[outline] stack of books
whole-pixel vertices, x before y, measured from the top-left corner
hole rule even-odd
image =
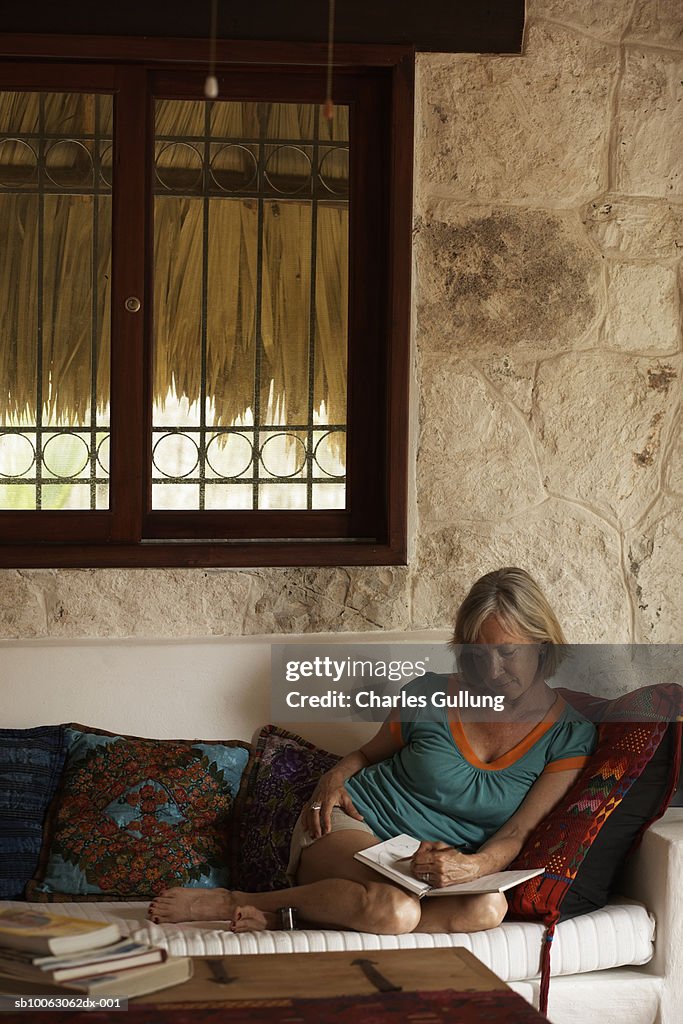
[[[79,993],[95,997],[133,998],[181,983],[192,976],[192,961],[187,957],[169,957],[164,949],[121,938],[119,925],[53,914],[33,904],[26,904],[25,908],[0,910],[0,991],[15,994]]]

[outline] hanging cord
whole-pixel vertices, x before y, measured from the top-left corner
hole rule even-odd
[[[217,78],[215,74],[216,52],[217,22],[217,16],[218,0],[211,0],[211,18],[209,44],[209,65],[207,77],[205,81],[204,92],[206,99],[216,99],[219,91]]]
[[[334,106],[332,96],[332,86],[334,41],[335,0],[328,0],[328,32],[327,65],[326,95],[323,107],[323,115],[326,120],[331,121],[334,115]]]
[[[539,1010],[541,1014],[546,1015],[547,1013],[550,981],[551,957],[551,945],[555,934],[556,920],[547,925],[542,947],[541,956],[541,975],[539,995]]]

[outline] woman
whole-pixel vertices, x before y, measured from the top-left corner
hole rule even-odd
[[[380,933],[476,931],[498,926],[508,908],[503,894],[460,895],[421,901],[354,859],[354,853],[405,831],[422,840],[410,866],[413,874],[439,887],[505,869],[516,857],[530,833],[566,793],[583,768],[595,744],[595,727],[571,709],[546,683],[566,653],[564,635],[549,604],[533,579],[521,568],[503,568],[484,576],[475,583],[457,613],[453,643],[459,654],[460,674],[449,679],[432,675],[411,682],[406,689],[418,695],[447,687],[505,696],[503,711],[484,720],[480,711],[451,709],[392,712],[371,741],[345,757],[320,779],[295,828],[288,871],[295,885],[285,892],[247,893],[226,890],[170,889],[153,901],[148,912],[153,921],[223,920],[236,931],[278,928],[277,911],[286,901],[306,923]]]

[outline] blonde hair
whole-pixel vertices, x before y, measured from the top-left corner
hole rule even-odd
[[[491,616],[495,617],[503,627],[543,646],[541,655],[544,673],[547,678],[552,676],[567,653],[567,643],[560,625],[547,599],[534,579],[523,569],[515,567],[505,567],[486,574],[474,583],[458,610],[451,645],[457,651],[461,645],[478,643],[484,621]]]

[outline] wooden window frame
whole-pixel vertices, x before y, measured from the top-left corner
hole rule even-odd
[[[112,341],[110,509],[104,511],[0,511],[0,565],[5,567],[248,566],[405,564],[407,545],[407,481],[414,63],[412,48],[352,45],[338,47],[335,57],[335,97],[340,104],[355,96],[351,171],[349,357],[349,401],[347,465],[348,510],[333,511],[151,511],[151,300],[151,196],[148,153],[154,87],[165,95],[181,74],[184,98],[201,98],[208,46],[204,41],[107,37],[0,36],[0,88],[39,91],[109,91],[115,93],[115,188],[112,211]],[[320,102],[326,49],[320,44],[270,44],[241,42],[218,42],[217,76],[231,79],[230,98],[262,98],[276,76],[298,102]],[[126,126],[139,121],[140,94],[148,94],[146,132],[126,132]],[[123,298],[143,294],[143,316],[125,313]]]

